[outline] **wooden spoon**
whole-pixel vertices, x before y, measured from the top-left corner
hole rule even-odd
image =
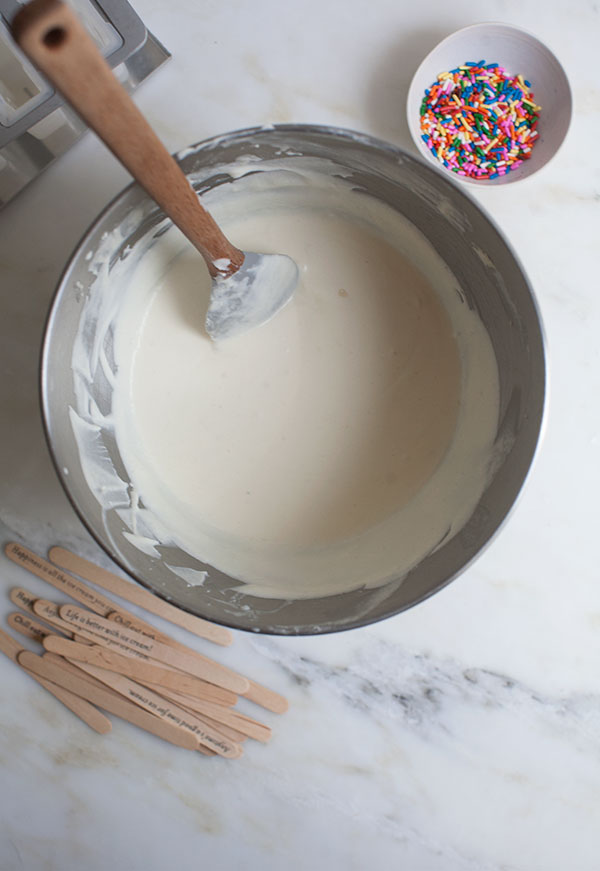
[[[82,24],[69,7],[59,0],[34,0],[21,8],[12,21],[11,30],[16,43],[96,133],[137,181],[158,204],[204,257],[212,279],[211,300],[206,319],[206,330],[214,340],[230,337],[266,322],[291,298],[298,279],[298,268],[292,259],[284,255],[244,252],[232,245],[206,210],[176,162],[160,141],[143,115],[119,83]]]

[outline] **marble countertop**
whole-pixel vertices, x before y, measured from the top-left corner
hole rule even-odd
[[[525,491],[504,529],[481,558],[445,590],[410,611],[371,627],[325,638],[277,639],[236,634],[234,645],[218,657],[289,696],[292,708],[284,718],[264,717],[276,730],[270,746],[248,745],[242,762],[194,759],[118,720],[109,736],[97,737],[8,661],[0,657],[2,712],[0,716],[0,868],[4,871],[156,871],[165,867],[304,871],[324,868],[348,871],[391,867],[420,871],[597,871],[600,822],[600,571],[597,554],[600,478],[600,298],[598,282],[600,93],[595,65],[600,27],[597,2],[566,3],[506,0],[400,3],[389,0],[319,2],[138,0],[136,10],[174,57],[139,90],[136,99],[172,152],[212,134],[261,123],[309,122],[351,127],[413,150],[403,112],[408,83],[421,58],[442,36],[474,21],[499,20],[529,28],[552,47],[566,68],[574,92],[575,112],[569,137],[555,161],[525,183],[471,191],[511,240],[537,292],[547,335],[551,387],[545,435]],[[61,268],[86,226],[127,181],[126,174],[90,134],[0,214],[0,529],[2,542],[15,537],[41,552],[58,542],[107,564],[72,512],[52,468],[42,434],[37,397],[38,354],[47,307]],[[25,585],[43,595],[48,588],[1,556],[1,585]],[[13,610],[4,596],[0,617]]]

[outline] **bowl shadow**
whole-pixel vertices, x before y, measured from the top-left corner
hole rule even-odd
[[[459,27],[461,23],[449,22],[447,26],[420,29],[400,36],[382,53],[367,88],[365,112],[371,132],[378,137],[391,142],[415,154],[419,154],[410,134],[406,114],[406,103],[411,80],[424,57],[444,38]]]

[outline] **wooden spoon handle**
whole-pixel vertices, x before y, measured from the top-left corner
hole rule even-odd
[[[212,275],[230,274],[239,268],[244,258],[243,253],[232,245],[206,210],[202,207],[196,194],[177,164],[158,138],[140,111],[120,84],[76,15],[61,0],[33,0],[18,12],[12,22],[12,36],[23,51],[73,107],[89,127],[95,131],[117,158],[202,254]],[[214,260],[220,260],[229,265],[216,267]]]

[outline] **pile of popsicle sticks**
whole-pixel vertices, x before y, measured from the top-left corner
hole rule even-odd
[[[242,755],[242,742],[249,738],[266,743],[272,734],[269,727],[234,708],[239,695],[275,713],[284,713],[289,705],[284,697],[182,644],[83,582],[90,582],[205,639],[226,646],[233,640],[229,630],[181,611],[146,591],[60,547],[50,549],[49,562],[18,543],[10,543],[4,548],[7,556],[79,604],[59,604],[36,596],[20,586],[10,591],[11,601],[21,610],[8,615],[9,627],[44,646],[43,656],[24,648],[10,635],[0,629],[0,649],[95,731],[107,734],[112,724],[102,711],[114,714],[180,747],[232,759]]]

